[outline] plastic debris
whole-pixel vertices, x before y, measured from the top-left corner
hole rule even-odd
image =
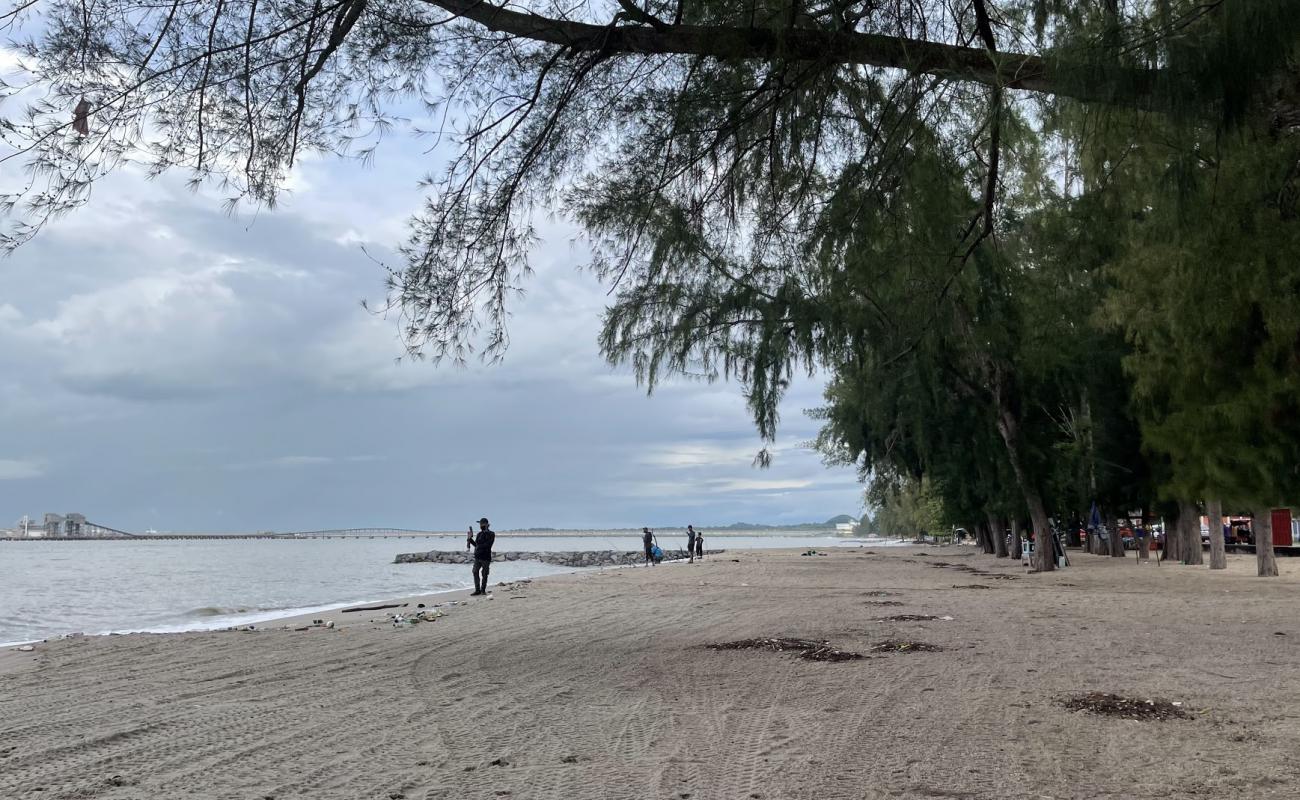
[[[294,631],[306,631],[316,629],[334,629],[334,623],[332,620],[314,619],[309,625],[293,628]]]
[[[88,134],[89,130],[89,114],[92,109],[92,105],[87,99],[82,98],[74,109],[72,126],[75,131],[83,136]]]
[[[34,645],[23,645],[16,648],[20,652],[31,652],[35,650]]]

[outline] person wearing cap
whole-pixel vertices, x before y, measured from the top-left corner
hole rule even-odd
[[[686,551],[688,555],[690,562],[693,563],[694,559],[695,543],[697,535],[692,525],[688,524],[687,531],[688,541]]]
[[[476,536],[471,533],[468,539],[468,544],[473,546],[474,552],[474,561],[472,569],[475,590],[471,596],[487,594],[488,581],[492,556],[492,550],[495,539],[495,533],[489,528],[490,524],[488,518],[481,518],[478,522],[480,529]]]
[[[646,566],[654,564],[653,557],[653,548],[655,540],[653,532],[647,526],[643,530],[643,540]]]

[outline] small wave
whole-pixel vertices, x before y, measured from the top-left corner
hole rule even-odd
[[[220,617],[269,611],[287,610],[280,607],[229,607],[205,606],[184,612],[185,617]]]

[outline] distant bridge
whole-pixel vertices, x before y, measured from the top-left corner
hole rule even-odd
[[[275,534],[276,538],[312,539],[317,538],[379,538],[424,537],[444,535],[457,535],[456,532],[393,528],[349,528],[296,532]]]

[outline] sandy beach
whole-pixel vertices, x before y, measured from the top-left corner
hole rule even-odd
[[[396,630],[380,612],[330,613],[335,629],[87,637],[38,645],[34,653],[0,652],[0,798],[277,798],[697,798],[1292,798],[1299,780],[1300,684],[1295,678],[1300,632],[1294,601],[1300,589],[1300,565],[1282,558],[1280,579],[1254,579],[1252,557],[1232,556],[1228,572],[1076,554],[1069,570],[1039,575],[964,547],[832,551],[823,557],[784,552],[736,552],[702,563],[553,576],[454,607],[436,622]],[[1180,702],[1191,718],[1140,722],[1065,709],[1064,700],[1093,691]],[[709,649],[707,645],[755,637],[813,638],[866,657],[842,662],[808,661],[790,652]],[[936,645],[935,652],[872,649],[889,640]],[[924,621],[887,621],[899,613],[940,617]]]

